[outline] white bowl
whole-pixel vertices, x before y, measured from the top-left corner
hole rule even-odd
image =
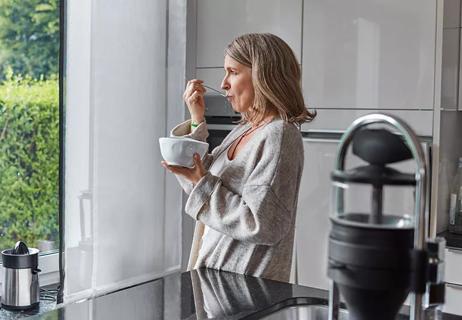
[[[162,156],[169,165],[173,165],[187,167],[192,168],[194,165],[193,157],[194,153],[198,153],[202,159],[206,153],[208,149],[208,143],[196,140],[190,138],[180,137],[164,137],[159,139],[159,143]]]

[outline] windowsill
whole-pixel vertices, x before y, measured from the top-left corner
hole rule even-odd
[[[41,287],[45,286],[59,283],[59,255],[56,249],[55,252],[48,254],[43,255],[39,257],[39,268],[42,270],[39,276],[40,282]]]
[[[0,310],[0,320],[4,320],[17,319],[24,318],[32,316],[41,315],[56,309],[57,307],[56,298],[55,301],[47,300],[42,299],[42,292],[41,294],[40,303],[39,307],[32,309],[20,311],[12,311],[6,310],[3,306]]]

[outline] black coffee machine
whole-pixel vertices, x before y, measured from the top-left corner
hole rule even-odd
[[[329,237],[328,275],[331,280],[329,296],[329,320],[337,320],[339,313],[339,299],[341,295],[345,302],[350,315],[349,319],[360,320],[386,320],[395,319],[408,294],[412,293],[411,300],[410,320],[424,319],[424,305],[433,307],[444,303],[443,258],[445,244],[444,239],[428,239],[426,204],[427,166],[422,147],[416,135],[405,122],[393,116],[382,114],[370,114],[357,119],[346,131],[341,139],[337,154],[335,170],[331,174],[334,190],[334,211],[331,217],[331,231]],[[388,214],[383,213],[383,187],[388,186],[415,186],[415,200],[414,215]],[[345,192],[353,184],[369,185],[372,191],[370,212],[349,212],[345,208]],[[402,173],[388,165],[414,158],[416,165],[415,173]],[[350,143],[352,153],[364,161],[365,165],[345,170],[345,159]]]

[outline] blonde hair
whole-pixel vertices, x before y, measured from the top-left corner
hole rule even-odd
[[[282,120],[292,123],[300,124],[313,120],[317,112],[310,112],[305,106],[300,83],[301,81],[301,73],[299,65],[293,52],[289,46],[280,38],[272,34],[266,33],[252,33],[242,35],[234,39],[226,48],[225,54],[240,63],[252,69],[252,79],[255,95],[253,104],[247,112],[243,113],[243,117],[242,122],[260,123],[271,111],[276,111]]]

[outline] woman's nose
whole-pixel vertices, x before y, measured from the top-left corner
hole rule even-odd
[[[230,87],[229,83],[225,80],[227,79],[225,78],[222,80],[221,87],[223,90],[228,90]]]

